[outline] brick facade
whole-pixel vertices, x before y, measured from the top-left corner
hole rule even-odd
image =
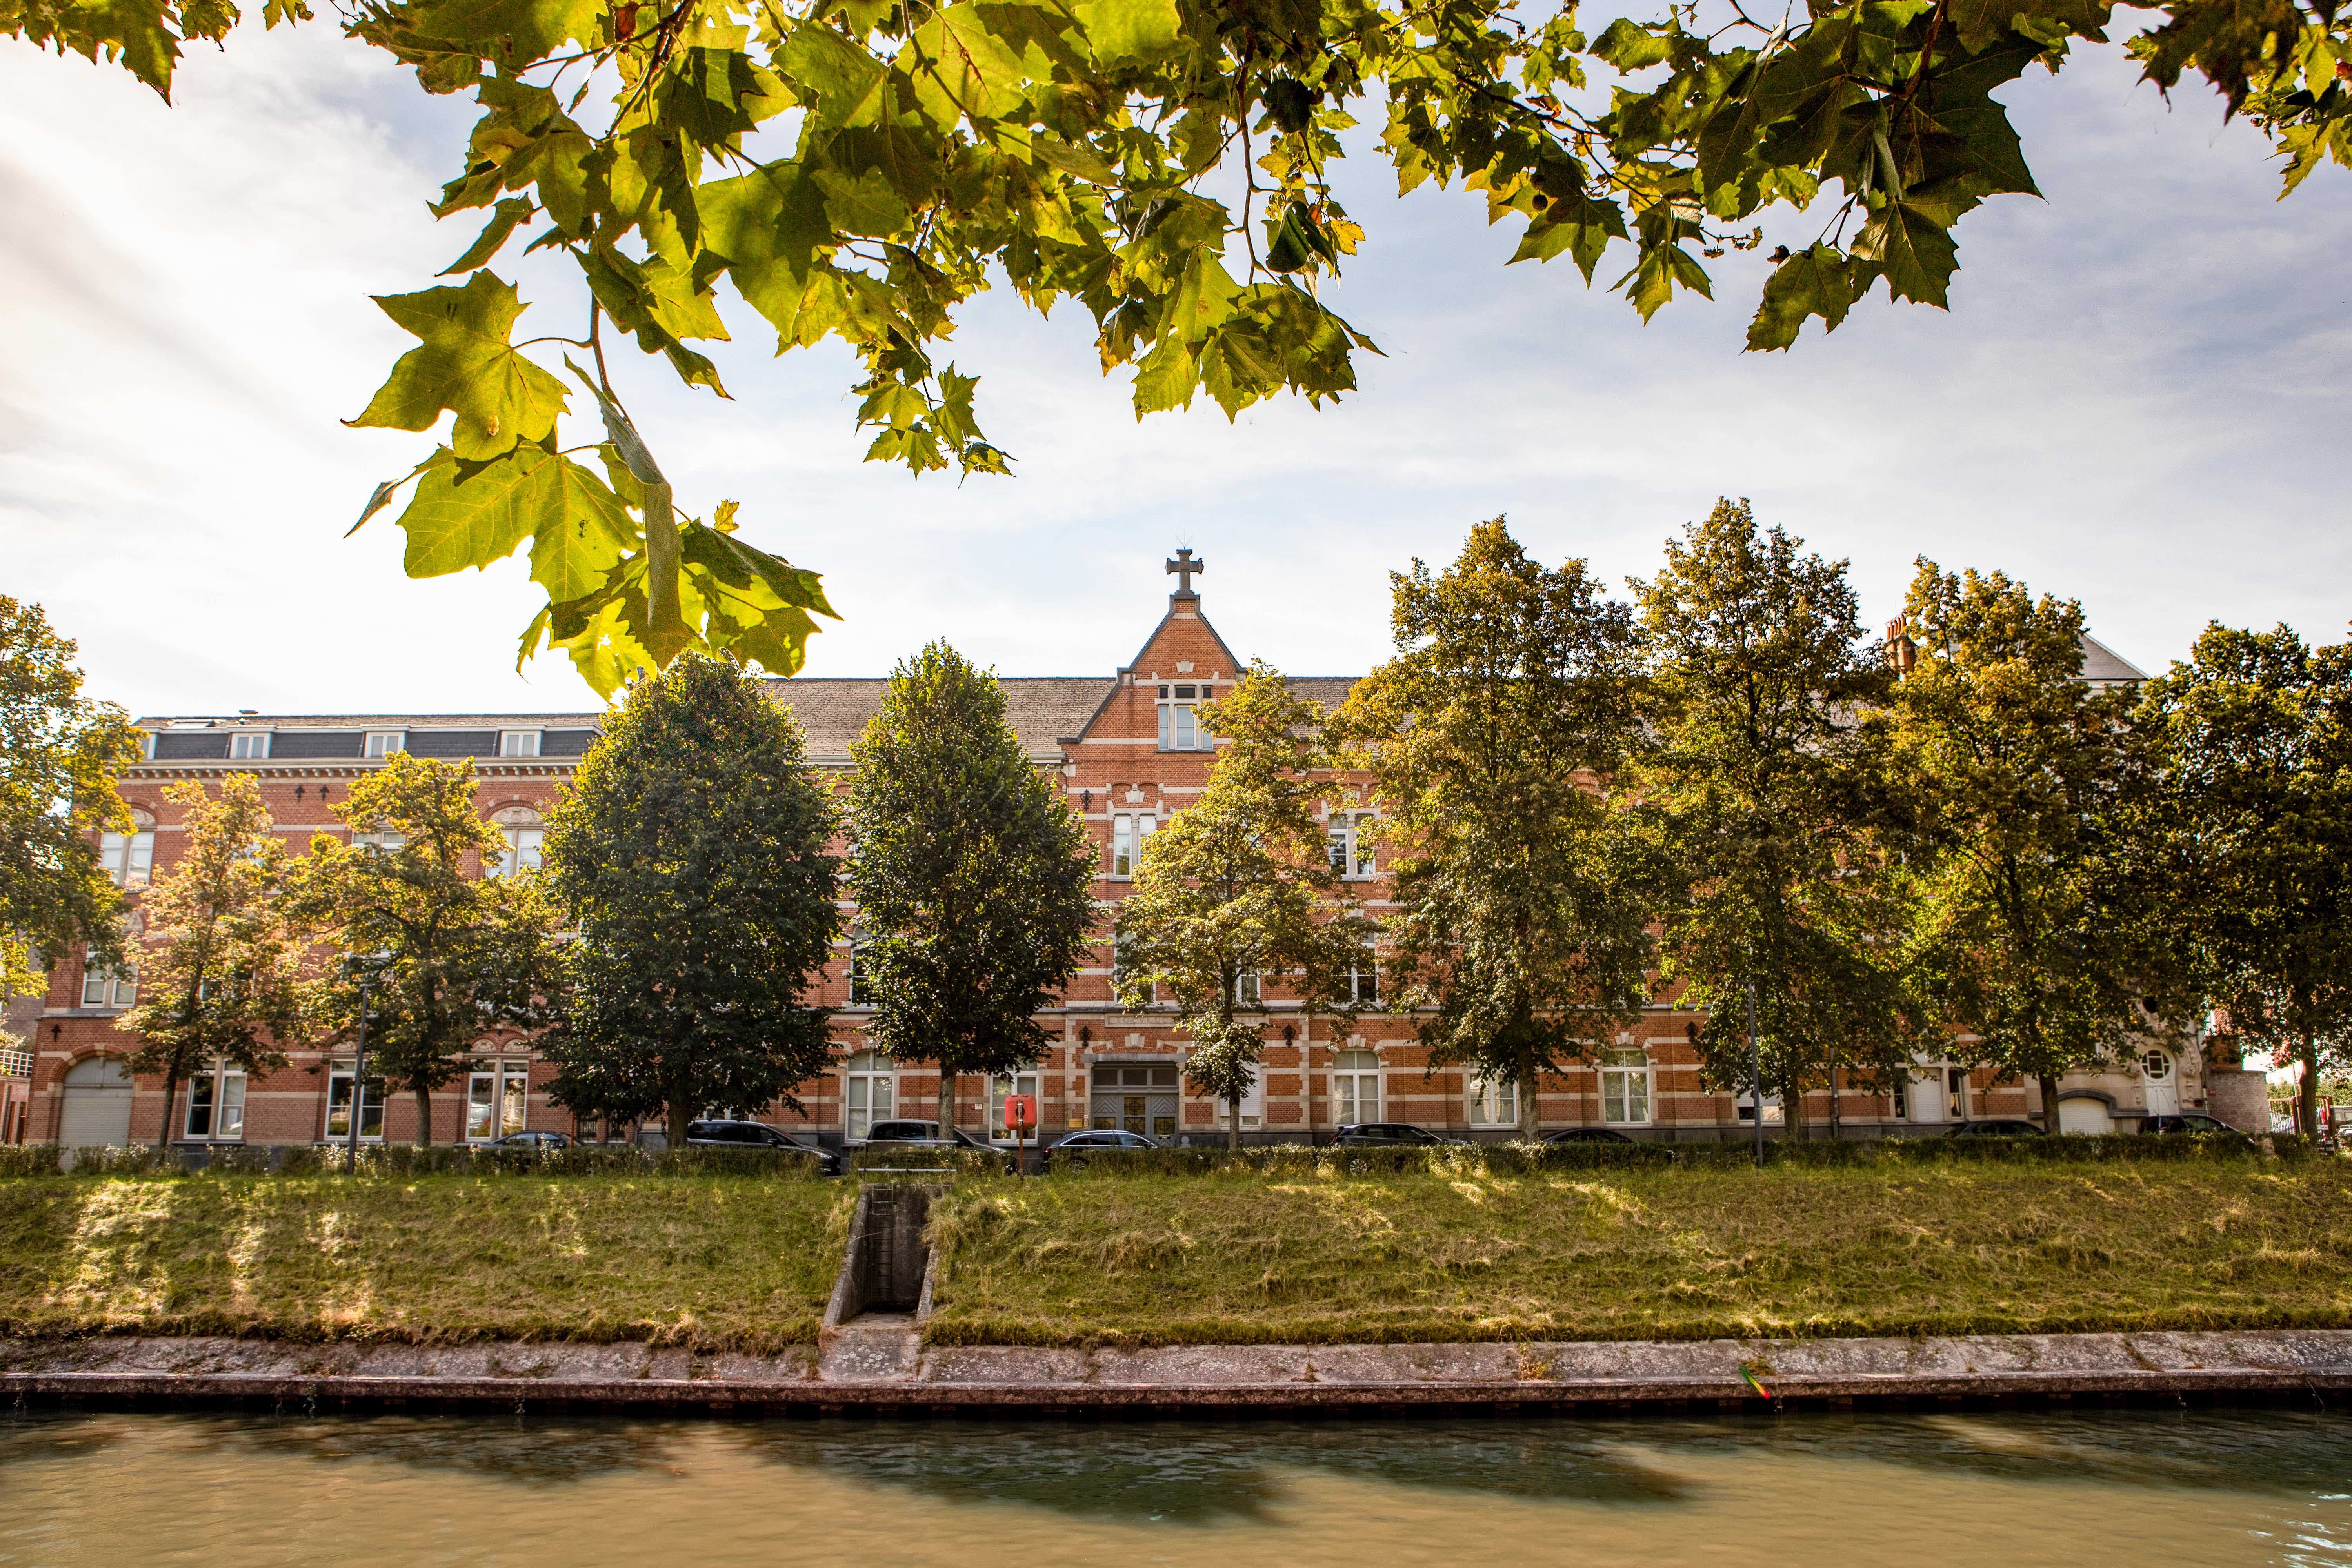
[[[395,735],[419,753],[476,756],[483,813],[524,832],[562,792],[598,714],[403,716],[147,720],[153,755],[125,776],[121,791],[151,834],[155,871],[174,860],[180,823],[161,792],[168,781],[255,773],[283,837],[300,849],[315,832],[342,833],[329,809],[371,768],[368,735]],[[1010,717],[1035,763],[1055,771],[1103,856],[1097,896],[1112,908],[1129,888],[1113,856],[1198,796],[1214,754],[1191,732],[1187,705],[1230,690],[1245,668],[1207,620],[1187,583],[1130,663],[1109,677],[1006,679]],[[1369,1009],[1343,1037],[1273,997],[1261,1095],[1244,1127],[1246,1142],[1324,1137],[1338,1119],[1400,1121],[1470,1135],[1508,1136],[1517,1119],[1505,1105],[1486,1122],[1478,1089],[1458,1068],[1430,1070],[1411,1016]],[[1031,1083],[1046,1136],[1106,1121],[1156,1133],[1223,1137],[1223,1108],[1192,1097],[1181,1082],[1186,1040],[1165,1010],[1126,1011],[1113,995],[1108,919],[1100,946],[1044,1022],[1055,1041]],[[1748,1135],[1737,1099],[1702,1089],[1685,1016],[1657,1005],[1614,1043],[1622,1055],[1609,1077],[1589,1066],[1545,1080],[1538,1101],[1545,1128],[1612,1125],[1633,1137],[1713,1140]],[[31,1103],[20,1136],[37,1142],[120,1121],[124,1095],[103,1087],[104,1058],[125,1050],[113,994],[87,989],[78,953],[56,965],[45,1005],[30,1025]],[[937,1073],[859,1061],[864,1008],[851,1005],[849,943],[843,942],[816,999],[834,1008],[841,1067],[800,1089],[804,1116],[772,1109],[769,1121],[813,1129],[824,1142],[854,1141],[864,1120],[893,1112],[927,1119],[936,1112]],[[552,1070],[518,1039],[483,1041],[475,1069],[432,1097],[433,1142],[524,1127],[596,1135],[545,1098]],[[287,1068],[244,1086],[244,1122],[226,1141],[299,1145],[328,1135],[331,1074],[350,1068],[350,1049],[296,1045]],[[2025,1116],[2033,1091],[1988,1075],[1926,1068],[1902,1115],[1884,1097],[1847,1091],[1839,1109],[1850,1134],[1936,1129],[1957,1114],[1953,1090],[1962,1083],[1970,1117]],[[807,730],[812,763],[845,779],[849,743],[880,700],[882,680],[791,679],[772,683]],[[2127,1124],[2147,1105],[2148,1083],[2137,1072],[2069,1079],[2066,1093]],[[128,1094],[127,1136],[152,1142],[166,1117],[159,1081],[139,1081]],[[970,1077],[959,1085],[958,1124],[977,1133],[989,1117],[989,1084]],[[396,1093],[383,1110],[383,1136],[401,1142],[415,1136],[414,1097]],[[2180,1109],[2202,1106],[2200,1065],[2189,1052],[2171,1081]],[[1344,698],[1352,678],[1293,678],[1294,689],[1329,706]],[[1357,887],[1373,915],[1386,908],[1376,865]],[[1829,1096],[1816,1090],[1803,1109],[1810,1131],[1825,1131]],[[171,1109],[175,1140],[192,1127],[188,1089]]]

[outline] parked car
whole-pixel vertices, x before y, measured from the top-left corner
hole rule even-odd
[[[1335,1130],[1334,1144],[1342,1147],[1405,1147],[1462,1144],[1467,1141],[1444,1136],[1412,1124],[1399,1123],[1360,1123],[1341,1125]]]
[[[1958,1137],[2015,1137],[2045,1135],[2045,1130],[2034,1122],[2023,1120],[1997,1119],[1965,1121],[1952,1126],[1949,1136]]]
[[[2189,1112],[2149,1116],[2142,1119],[2137,1131],[2143,1133],[2234,1134],[2238,1131],[2209,1114]]]
[[[821,1174],[830,1177],[841,1174],[843,1162],[838,1152],[803,1142],[766,1124],[755,1121],[708,1120],[688,1123],[686,1142],[688,1147],[756,1149],[815,1159]]]
[[[1542,1141],[1549,1143],[1562,1144],[1592,1142],[1604,1143],[1629,1143],[1635,1142],[1624,1133],[1604,1128],[1586,1127],[1559,1131],[1544,1136]]]
[[[1148,1135],[1118,1130],[1097,1129],[1073,1132],[1046,1148],[1044,1153],[1049,1169],[1057,1159],[1066,1169],[1085,1169],[1089,1155],[1115,1157],[1127,1152],[1156,1150],[1168,1146]]]
[[[559,1131],[530,1131],[509,1133],[495,1140],[488,1146],[495,1149],[523,1150],[542,1152],[554,1152],[571,1147],[572,1141],[569,1135]]]
[[[932,1121],[888,1120],[873,1122],[867,1131],[865,1141],[868,1143],[898,1143],[929,1144],[985,1150],[992,1150],[993,1146],[956,1129],[950,1138],[941,1138],[938,1122]]]

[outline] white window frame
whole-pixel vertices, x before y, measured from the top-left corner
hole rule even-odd
[[[350,1136],[349,1110],[350,1086],[354,1073],[351,1063],[330,1066],[323,1136],[329,1142],[348,1142]],[[367,1079],[362,1111],[360,1135],[362,1143],[382,1142],[385,1097],[383,1079],[373,1074]],[[339,1100],[341,1103],[342,1122],[337,1123]]]
[[[1381,1121],[1384,1086],[1377,1052],[1363,1047],[1351,1047],[1337,1052],[1332,1071],[1330,1098],[1333,1125],[1349,1125]],[[1370,1096],[1369,1115],[1366,1111],[1366,1095]]]
[[[845,944],[847,951],[845,977],[848,986],[846,1005],[853,1007],[870,1007],[874,1005],[870,995],[861,995],[862,982],[859,978],[859,952],[866,943],[862,937],[854,934]]]
[[[853,1054],[845,1064],[843,1092],[843,1130],[845,1142],[862,1144],[873,1122],[897,1119],[896,1062],[881,1053],[869,1050]]]
[[[138,965],[132,963],[122,969],[110,969],[92,962],[86,952],[80,1005],[86,1008],[127,1009],[136,1005],[138,987]]]
[[[1755,1123],[1755,1100],[1751,1089],[1742,1088],[1735,1096],[1735,1120],[1742,1125],[1752,1127]],[[1778,1092],[1765,1095],[1763,1101],[1763,1122],[1766,1127],[1784,1126],[1786,1120],[1782,1098]]]
[[[1328,816],[1328,851],[1333,872],[1347,880],[1372,879],[1377,874],[1376,855],[1363,828],[1373,820],[1373,813],[1337,811]]]
[[[350,839],[353,847],[374,850],[389,854],[404,847],[405,838],[404,834],[390,830],[353,831]]]
[[[1638,1046],[1618,1046],[1604,1052],[1596,1068],[1602,1124],[1610,1126],[1650,1126],[1655,1116],[1655,1068],[1645,1049]],[[1612,1097],[1616,1112],[1612,1115]]]
[[[186,1100],[183,1110],[182,1140],[193,1142],[244,1142],[248,1081],[245,1068],[215,1058],[188,1081]],[[200,1131],[197,1126],[199,1110],[205,1113],[205,1128]]]
[[[1251,1083],[1242,1097],[1239,1109],[1239,1118],[1242,1131],[1262,1130],[1265,1121],[1265,1069],[1263,1063],[1251,1063]]]
[[[538,730],[508,730],[499,731],[499,757],[526,758],[536,758],[541,755],[543,731]]]
[[[1263,1010],[1264,984],[1261,973],[1255,969],[1244,969],[1237,973],[1235,983],[1235,1005],[1245,1010]]]
[[[1143,850],[1158,825],[1156,812],[1137,813],[1129,812],[1113,815],[1109,876],[1118,879],[1130,879],[1140,867]]]
[[[267,760],[270,754],[271,731],[236,731],[230,735],[229,759],[233,761],[247,761]]]
[[[1368,947],[1366,951],[1367,963],[1350,966],[1349,994],[1358,1006],[1378,1009],[1382,1006],[1377,952]]]
[[[129,888],[147,885],[152,875],[155,833],[152,826],[138,826],[129,835],[111,832],[102,833],[100,840],[100,859],[103,869],[118,886]]]
[[[1012,1094],[1026,1095],[1038,1103],[1038,1123],[1022,1135],[1025,1141],[1035,1142],[1043,1126],[1043,1107],[1039,1096],[1040,1074],[1032,1068],[1011,1075],[991,1075],[988,1079],[988,1091],[986,1130],[991,1142],[1005,1143],[1015,1142],[1014,1135],[1003,1125],[1003,1108],[1006,1098]]]
[[[485,1144],[508,1134],[527,1130],[530,1085],[529,1060],[485,1057],[474,1058],[463,1108],[462,1142]],[[478,1106],[487,1114],[477,1116]]]
[[[488,873],[492,878],[505,878],[540,869],[542,866],[545,828],[541,823],[499,825],[505,847]]]
[[[1213,700],[1212,682],[1160,683],[1158,687],[1158,750],[1183,752],[1213,750],[1214,740],[1198,720],[1197,704]]]
[[[382,760],[405,751],[405,731],[372,731],[364,732],[362,756],[369,760]]]
[[[1491,1127],[1515,1127],[1518,1125],[1518,1086],[1515,1081],[1473,1075],[1469,1079],[1466,1095],[1469,1122],[1474,1126]]]

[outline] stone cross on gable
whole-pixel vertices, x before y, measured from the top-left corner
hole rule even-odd
[[[1205,561],[1195,561],[1192,550],[1188,547],[1179,549],[1176,557],[1166,562],[1165,568],[1167,573],[1179,575],[1181,584],[1176,595],[1188,597],[1194,596],[1190,579],[1192,574],[1205,572]]]

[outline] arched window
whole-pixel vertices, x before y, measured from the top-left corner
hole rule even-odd
[[[543,820],[538,812],[529,806],[507,806],[493,814],[492,821],[499,827],[506,847],[498,862],[488,870],[491,877],[506,877],[541,868],[544,835]]]
[[[844,1105],[845,1110],[844,1129],[845,1140],[863,1141],[873,1123],[895,1117],[895,1063],[884,1054],[867,1049],[852,1055],[845,1063]]]
[[[1506,1079],[1473,1077],[1468,1086],[1469,1119],[1474,1126],[1516,1126],[1518,1121],[1517,1084]]]
[[[1333,1121],[1340,1126],[1378,1121],[1381,1117],[1381,1094],[1380,1063],[1375,1051],[1351,1047],[1336,1053],[1332,1083]]]

